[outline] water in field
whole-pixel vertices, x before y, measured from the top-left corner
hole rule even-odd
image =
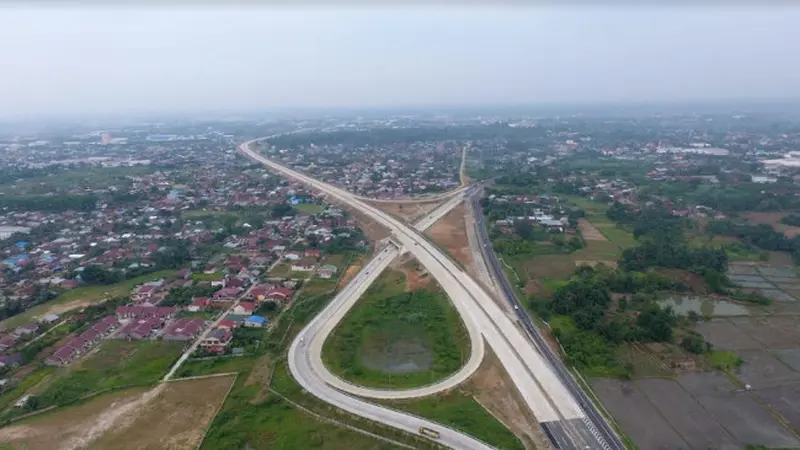
[[[399,374],[423,371],[430,369],[433,361],[433,353],[422,340],[414,337],[405,337],[401,339],[394,339],[382,342],[381,345],[371,345],[364,349],[362,355],[362,362],[367,368],[393,374]]]
[[[659,301],[660,306],[671,306],[676,314],[683,315],[688,314],[691,310],[701,315],[716,316],[735,316],[750,315],[750,311],[745,306],[725,300],[713,300],[707,297],[689,296],[682,296],[680,297],[672,297]]]

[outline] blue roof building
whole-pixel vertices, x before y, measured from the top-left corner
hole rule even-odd
[[[248,317],[245,321],[244,326],[247,327],[256,327],[260,328],[266,325],[268,321],[267,318],[253,315]]]

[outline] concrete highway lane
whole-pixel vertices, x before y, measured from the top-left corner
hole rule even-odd
[[[473,191],[469,201],[474,213],[476,233],[486,260],[493,273],[494,278],[500,285],[505,298],[514,309],[526,331],[539,349],[543,353],[562,381],[571,391],[587,414],[589,420],[582,427],[580,423],[572,426],[589,439],[592,436],[601,436],[595,440],[605,444],[604,448],[618,450],[622,450],[626,448],[616,433],[600,413],[594,403],[579,386],[563,363],[547,343],[541,333],[516,297],[515,293],[506,276],[496,255],[494,254],[478,199],[478,191]],[[566,439],[560,425],[556,423],[546,423],[542,425],[552,442],[564,442]]]
[[[320,399],[336,407],[354,414],[416,435],[420,435],[420,428],[424,427],[439,433],[439,438],[435,441],[454,449],[485,450],[493,448],[472,437],[429,420],[374,404],[347,394],[331,387],[318,374],[312,362],[311,354],[306,347],[310,339],[320,332],[320,328],[330,320],[330,316],[336,313],[336,308],[327,308],[323,312],[313,319],[298,335],[291,345],[289,351],[289,367],[291,372],[301,386]],[[365,290],[380,273],[377,269],[394,259],[399,253],[395,246],[387,246],[366,266],[358,273],[348,286],[353,286],[357,289]]]
[[[322,350],[326,339],[371,284],[390,264],[401,253],[393,245],[378,253],[363,270],[368,274],[364,277],[358,277],[350,282],[337,294],[323,313],[326,318],[313,335],[305,335],[309,346],[307,352],[311,366],[319,377],[329,385],[341,391],[362,397],[381,399],[402,399],[423,397],[454,388],[469,378],[479,368],[484,356],[484,341],[476,323],[467,317],[464,323],[470,338],[470,356],[466,364],[455,373],[445,379],[427,386],[411,389],[398,390],[369,388],[353,384],[338,377],[329,371],[322,361]],[[419,230],[426,230],[464,200],[464,195],[457,195],[424,216],[414,227]]]
[[[412,253],[438,282],[453,301],[456,308],[466,322],[470,320],[476,322],[487,343],[492,347],[527,405],[541,423],[559,423],[571,445],[560,448],[593,449],[604,449],[608,446],[602,437],[593,433],[585,433],[575,427],[575,423],[583,423],[591,429],[590,421],[579,405],[569,387],[565,385],[539,351],[516,324],[488,295],[483,288],[420,233],[386,213],[356,198],[351,193],[319,181],[274,162],[252,151],[249,142],[240,146],[240,151],[252,159],[261,163],[286,176],[304,183],[324,193],[357,209],[391,231],[393,240]]]

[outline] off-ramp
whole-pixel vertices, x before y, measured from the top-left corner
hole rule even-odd
[[[558,443],[560,448],[591,449],[608,449],[608,445],[581,409],[570,391],[562,382],[547,362],[511,319],[491,299],[484,289],[420,233],[348,192],[319,181],[263,157],[250,148],[251,140],[238,147],[243,154],[286,176],[304,183],[328,195],[357,209],[391,231],[393,239],[415,256],[445,290],[466,322],[475,321],[487,342],[494,350],[527,405],[540,422],[549,424],[551,428],[557,427],[564,438]],[[396,412],[346,396],[344,401],[333,397],[329,386],[300,367],[303,358],[296,358],[304,344],[302,334],[291,346],[290,368],[294,376],[315,395],[339,407],[366,417],[389,420],[390,425],[409,430],[408,415],[385,417]],[[446,430],[441,441],[456,448],[485,448],[485,445],[452,430]]]

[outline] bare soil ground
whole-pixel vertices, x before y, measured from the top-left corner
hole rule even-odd
[[[345,286],[358,272],[362,268],[360,261],[350,265],[348,268],[347,268],[342,276],[340,283],[341,286]]]
[[[771,213],[765,212],[750,212],[743,215],[752,223],[767,224],[772,225],[776,230],[782,232],[791,238],[800,233],[800,227],[791,226],[780,223],[780,219],[789,214],[787,213],[775,212]]]
[[[368,240],[373,243],[389,236],[389,231],[385,228],[363,214],[356,210],[338,202],[331,202],[336,206],[345,210],[354,217],[364,232]]]
[[[537,420],[519,399],[519,395],[509,377],[492,350],[488,349],[481,365],[469,381],[469,386],[474,392],[475,399],[485,408],[512,431],[523,443],[528,450],[552,448],[547,439],[543,434]]]
[[[574,260],[575,267],[578,267],[584,265],[588,266],[593,267],[597,266],[598,264],[602,264],[612,268],[617,268],[617,261],[601,260]]]
[[[673,269],[659,268],[654,270],[660,274],[664,275],[676,281],[681,282],[690,288],[694,293],[707,293],[707,288],[706,283],[702,276],[686,270],[678,269]]]
[[[62,409],[29,419],[23,423],[0,429],[0,442],[10,443],[13,448],[24,448],[28,450],[51,450],[104,449],[127,450],[151,448],[175,450],[196,448],[202,438],[218,407],[233,382],[233,377],[214,377],[198,380],[192,380],[163,384],[153,389],[147,390],[138,388],[101,396],[76,406]]]
[[[578,225],[584,238],[584,239],[592,241],[606,241],[608,240],[592,223],[582,217],[579,221]]]
[[[406,286],[405,288],[406,292],[411,292],[415,290],[423,288],[429,285],[432,279],[426,271],[414,260],[404,264],[397,269],[405,274]]]
[[[462,202],[429,229],[428,234],[437,245],[443,248],[455,259],[461,263],[464,267],[469,267],[473,264],[472,254],[469,244],[466,229],[465,216],[466,212],[466,207]]]
[[[397,203],[375,202],[371,202],[372,205],[383,211],[393,215],[409,224],[413,223],[420,218],[437,207],[439,203],[415,203],[411,204],[407,203]]]

